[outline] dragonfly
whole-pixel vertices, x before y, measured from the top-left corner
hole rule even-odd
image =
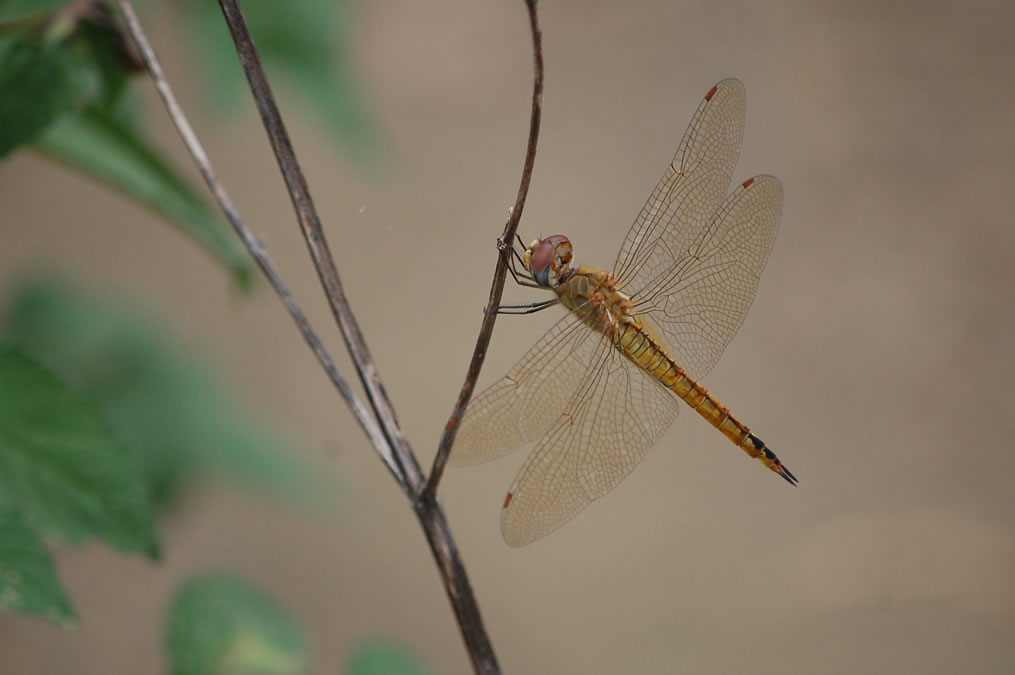
[[[526,444],[536,442],[505,497],[501,518],[502,536],[510,546],[524,546],[552,532],[622,482],[677,418],[681,405],[686,404],[751,457],[795,486],[798,480],[767,445],[700,384],[741,326],[776,238],[784,193],[779,179],[769,175],[755,175],[727,194],[740,150],[745,120],[746,91],[739,79],[726,79],[711,87],[695,113],[672,160],[626,236],[612,271],[586,266],[572,267],[573,246],[564,234],[535,239],[521,254],[512,246],[512,271],[518,284],[552,290],[554,298],[526,305],[503,305],[498,312],[527,314],[561,304],[568,312],[504,376],[474,398],[464,413],[450,459],[454,465],[470,465],[498,458]]]

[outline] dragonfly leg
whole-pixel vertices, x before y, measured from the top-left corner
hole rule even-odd
[[[524,263],[522,258],[515,247],[511,247],[507,262],[509,270],[516,284],[523,286],[537,288],[542,288],[524,269]],[[507,255],[507,249],[501,248],[503,254]],[[522,270],[517,269],[519,264],[522,266]],[[499,248],[501,243],[498,239]]]
[[[534,313],[558,304],[559,300],[554,298],[549,300],[518,305],[501,305],[496,310],[497,314],[521,315]]]

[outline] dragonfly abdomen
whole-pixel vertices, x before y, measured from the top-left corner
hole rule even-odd
[[[791,472],[785,468],[774,453],[721,403],[682,369],[669,355],[663,346],[653,339],[645,327],[637,320],[625,325],[617,338],[618,346],[630,360],[673,392],[714,427],[751,457],[759,460],[770,469],[795,485],[797,481]]]

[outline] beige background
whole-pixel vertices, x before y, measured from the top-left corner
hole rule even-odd
[[[523,234],[569,233],[583,262],[609,266],[628,226],[669,159],[696,105],[712,83],[731,74],[745,81],[750,106],[737,180],[770,171],[787,187],[781,233],[747,322],[706,384],[767,440],[802,480],[795,490],[748,460],[699,419],[686,413],[628,480],[558,533],[525,550],[506,548],[497,529],[501,499],[524,455],[447,475],[441,492],[504,670],[513,673],[1009,673],[1015,660],[1015,454],[1012,450],[1013,228],[1011,210],[1015,109],[1011,2],[546,2],[543,8],[547,70],[542,142]],[[427,548],[404,499],[324,379],[278,302],[266,290],[247,303],[231,295],[220,270],[187,241],[146,213],[31,155],[0,165],[0,285],[44,260],[92,287],[153,304],[185,340],[216,359],[239,395],[334,459],[341,483],[338,515],[322,518],[223,489],[208,489],[168,526],[165,564],[120,559],[98,547],[60,554],[60,567],[84,620],[77,633],[9,615],[0,618],[3,673],[155,673],[162,669],[159,623],[178,581],[211,565],[237,570],[275,593],[309,631],[315,673],[334,673],[359,641],[378,634],[403,640],[438,673],[467,673],[469,665]],[[348,292],[409,436],[427,466],[467,364],[494,260],[493,241],[514,198],[527,125],[531,57],[521,2],[384,2],[361,3],[355,52],[391,150],[386,170],[367,176],[334,153],[307,116],[289,117]],[[341,351],[257,121],[245,110],[230,128],[196,120],[225,181],[337,352]],[[482,383],[502,373],[554,317],[500,320]],[[184,35],[163,15],[149,18],[156,44],[167,50],[167,68],[188,102],[196,101]],[[161,114],[154,112],[155,133],[184,161]],[[508,298],[519,303],[544,296],[510,288]]]

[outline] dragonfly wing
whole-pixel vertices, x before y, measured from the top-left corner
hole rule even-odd
[[[684,256],[674,261],[632,297],[637,315],[665,335],[678,362],[694,377],[701,378],[713,367],[741,325],[752,302],[763,270],[775,241],[782,209],[783,193],[781,182],[773,176],[761,175],[746,181],[725,200]]]
[[[470,465],[495,459],[541,437],[558,418],[580,383],[599,344],[605,342],[603,335],[590,329],[574,315],[570,313],[559,321],[537,342],[507,374],[472,399],[461,422],[449,460],[454,465]]]
[[[679,411],[678,400],[658,382],[644,373],[605,340],[600,340],[589,371],[582,373],[580,387],[574,391],[567,406],[524,463],[507,496],[502,514],[502,533],[509,546],[524,546],[560,527],[593,501],[607,493],[634,469],[652,445],[674,421]]]
[[[725,196],[739,155],[743,134],[746,97],[744,86],[738,79],[728,79],[720,82],[708,93],[693,117],[672,160],[629,231],[615,264],[614,275],[623,286],[635,291],[686,254],[688,249],[701,239],[701,234]]]
[[[759,279],[775,239],[782,206],[782,185],[773,176],[759,176],[747,181],[724,200],[739,153],[743,133],[746,97],[742,83],[733,78],[718,83],[698,108],[671,163],[630,230],[619,255],[614,272],[622,289],[634,300],[637,316],[666,338],[675,360],[695,378],[702,378],[713,367],[740,326],[753,299]]]

